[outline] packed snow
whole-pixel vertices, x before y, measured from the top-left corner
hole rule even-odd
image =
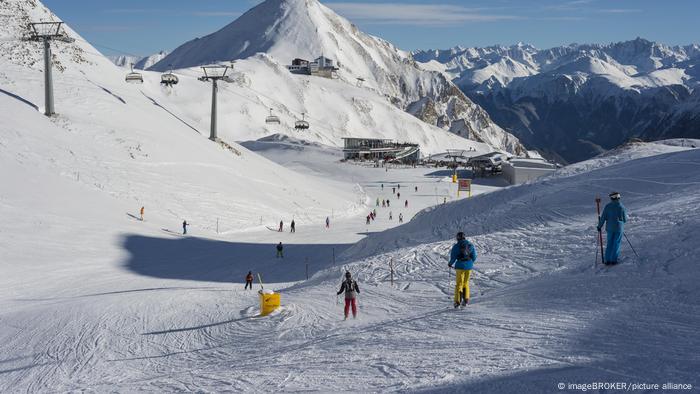
[[[332,118],[343,110],[326,107],[310,119],[328,132],[291,135],[259,122],[272,105],[288,130],[300,108],[282,106],[296,90],[304,91],[307,106],[343,106],[354,99],[372,103],[364,121],[382,121],[387,136],[418,139],[427,153],[457,146],[480,153],[489,147],[424,124],[366,92],[333,79],[319,81],[274,72],[265,54],[237,62],[234,82],[220,84],[221,142],[208,141],[208,102],[211,86],[198,81],[195,68],[180,70],[181,82],[175,89],[158,87],[159,73],[144,71],[144,85],[125,85],[124,73],[80,39],[75,44],[55,43],[56,117],[43,116],[43,77],[38,43],[0,44],[0,168],[0,388],[0,392],[289,392],[556,392],[560,383],[612,382],[691,385],[697,391],[700,341],[700,273],[696,256],[700,243],[700,141],[688,139],[627,145],[534,182],[512,188],[501,177],[475,178],[471,197],[451,182],[451,169],[343,162],[336,138],[345,135]],[[620,191],[631,218],[620,266],[602,268],[597,260],[595,196]],[[471,304],[462,310],[452,308],[454,276],[446,265],[456,231],[464,231],[480,253],[473,272]],[[338,289],[347,269],[360,285],[358,318],[344,321]],[[259,316],[259,289],[281,293],[282,307],[268,316]],[[5,35],[16,22],[52,15],[39,6],[0,28]],[[244,290],[244,279],[249,270],[256,274],[254,290]],[[16,11],[29,3],[14,0],[3,4]],[[348,123],[361,126],[360,111],[349,114]],[[284,245],[284,258],[275,257],[278,242]],[[378,216],[367,224],[367,214],[375,209]],[[460,170],[460,177],[474,177],[469,171]]]

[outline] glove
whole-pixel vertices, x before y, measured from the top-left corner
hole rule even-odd
[[[449,264],[448,262],[448,267],[451,268],[453,268],[452,264]]]
[[[596,226],[598,227],[596,227],[598,232],[601,232],[602,231],[602,227]]]

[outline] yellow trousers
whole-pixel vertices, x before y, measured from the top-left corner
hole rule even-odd
[[[466,299],[469,299],[470,297],[469,281],[471,270],[466,270],[456,269],[456,283],[454,295],[454,302],[459,303],[461,302],[461,294],[464,289],[464,295]]]

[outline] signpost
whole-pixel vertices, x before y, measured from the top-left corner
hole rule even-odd
[[[458,186],[457,197],[459,197],[460,191],[467,191],[468,193],[468,197],[471,197],[471,184],[472,180],[470,179],[459,179],[458,182]]]

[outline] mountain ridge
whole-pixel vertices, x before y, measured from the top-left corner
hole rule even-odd
[[[641,38],[606,44],[572,44],[540,50],[529,44],[475,48],[455,47],[444,50],[414,51],[413,55],[421,64],[444,73],[470,98],[482,106],[496,123],[515,134],[528,146],[539,149],[564,162],[580,161],[612,148],[631,138],[658,139],[700,136],[700,107],[697,100],[697,88],[700,84],[700,45],[694,44],[671,46]]]

